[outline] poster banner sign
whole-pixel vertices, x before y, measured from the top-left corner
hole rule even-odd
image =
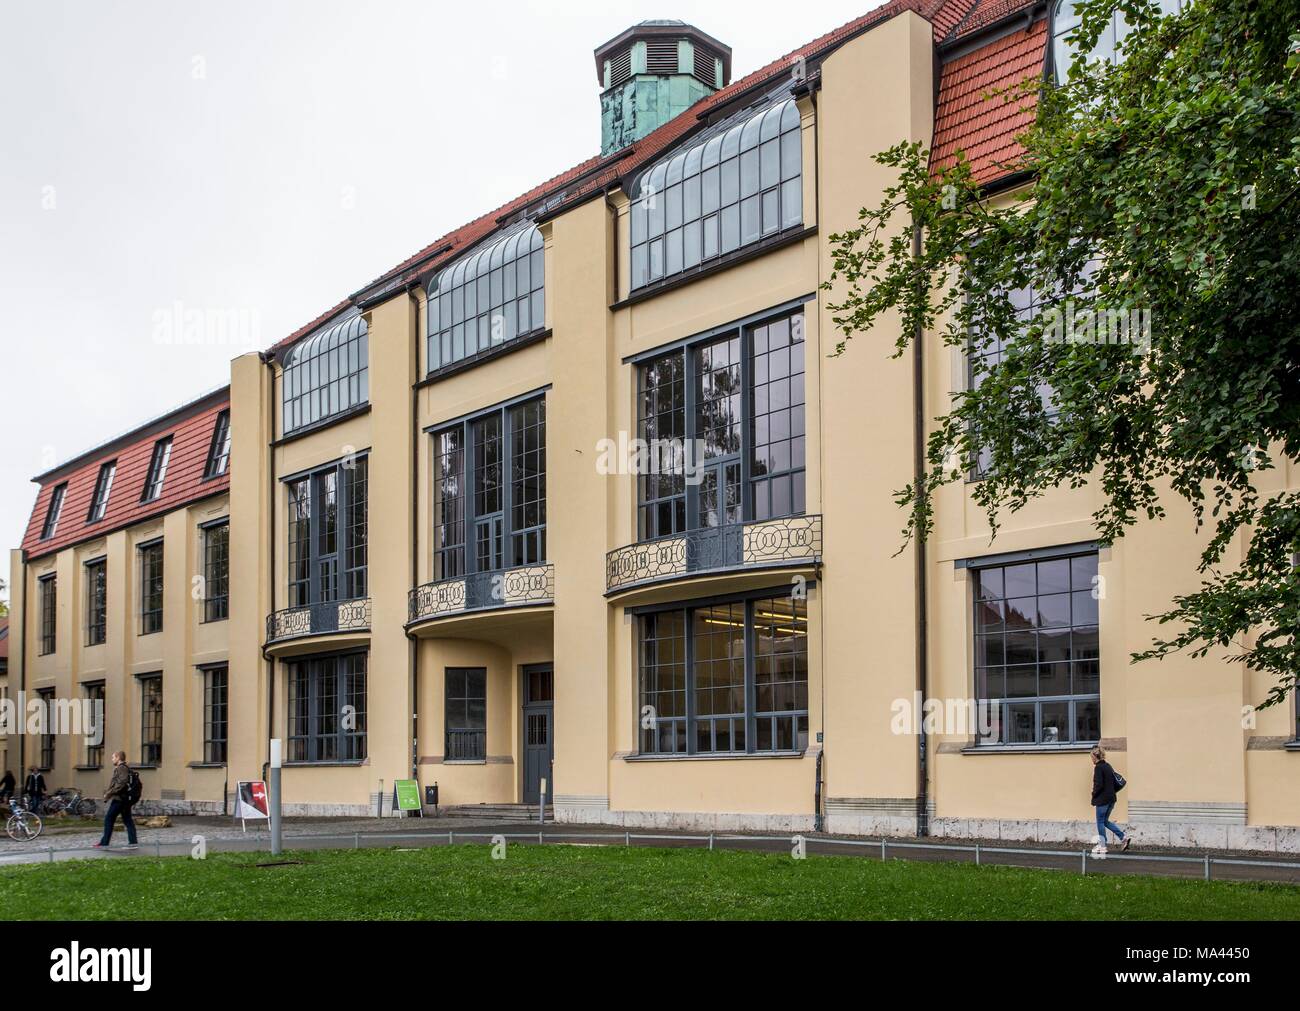
[[[238,782],[235,803],[234,817],[243,820],[269,820],[269,805],[266,784],[260,781]]]
[[[397,780],[394,785],[394,810],[401,812],[422,812],[422,806],[420,798],[418,781],[413,780]]]

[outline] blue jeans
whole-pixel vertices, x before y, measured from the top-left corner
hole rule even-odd
[[[101,846],[108,846],[111,840],[116,819],[120,813],[127,832],[129,845],[137,845],[137,839],[136,829],[130,806],[115,798],[110,803],[105,818],[103,835],[101,839]]]
[[[1115,808],[1115,801],[1109,804],[1095,807],[1097,830],[1101,846],[1106,846],[1106,830],[1109,829],[1121,842],[1124,838],[1124,834],[1119,827],[1110,822],[1109,818]]]

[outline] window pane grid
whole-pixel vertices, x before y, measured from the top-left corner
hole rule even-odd
[[[446,761],[486,761],[486,729],[487,673],[484,668],[448,668],[445,673],[445,707]]]
[[[1097,555],[1085,555],[981,568],[974,572],[975,691],[983,716],[992,718],[992,732],[981,736],[982,743],[1044,745],[1094,742],[1100,739],[1100,677],[1098,607],[1095,591]]]
[[[465,509],[463,429],[458,428],[438,433],[435,437],[435,578],[439,580],[454,578],[465,575]]]
[[[162,760],[163,697],[161,675],[139,678],[141,694],[141,763],[147,765],[160,765]]]
[[[297,431],[364,405],[369,399],[368,358],[368,324],[359,316],[343,322],[294,346],[286,355],[282,381],[282,427],[285,434]]]
[[[141,595],[139,635],[155,634],[163,630],[164,585],[164,561],[163,544],[157,543],[140,548],[140,591]]]
[[[686,438],[686,363],[684,351],[677,351],[642,366],[638,373],[638,436],[650,450],[649,466],[638,477],[639,520],[639,539],[646,540],[682,532],[687,528],[686,483],[683,458],[676,448],[684,447]]]
[[[290,665],[287,685],[289,760],[298,763],[364,761],[367,756],[367,728],[366,689],[368,658],[366,654],[316,658]]]
[[[228,620],[229,612],[229,527],[227,523],[205,529],[204,534],[204,621],[211,622]]]
[[[41,540],[50,540],[55,536],[66,496],[67,484],[65,483],[56,487],[52,494],[41,536]]]
[[[506,236],[480,252],[443,270],[429,288],[428,313],[427,371],[431,373],[485,353],[519,337],[543,330],[545,326],[544,245],[540,231],[532,224]]]
[[[83,687],[83,696],[91,706],[93,718],[99,721],[98,728],[102,731],[105,709],[106,690],[104,683],[88,684]],[[89,735],[86,739],[85,754],[85,763],[87,767],[101,768],[103,764],[104,749],[102,733],[99,733],[99,744],[91,743],[92,739]]]
[[[641,193],[630,209],[631,285],[633,290],[695,268],[711,260],[803,223],[801,119],[795,101],[787,99],[657,165],[642,178]]]
[[[546,560],[546,422],[545,399],[540,398],[510,409],[512,439],[511,477],[512,481],[510,566],[514,567],[540,564]]]
[[[107,590],[106,579],[107,560],[101,560],[85,565],[87,598],[86,633],[86,646],[101,645],[105,643],[107,622],[106,597]]]
[[[639,681],[640,748],[643,754],[710,754],[806,751],[809,733],[807,617],[806,603],[785,596],[723,603],[645,615],[640,620]]]
[[[204,673],[204,760],[205,764],[225,764],[227,757],[228,727],[228,668],[215,668]]]
[[[57,642],[57,575],[52,574],[41,578],[38,583],[39,589],[40,656],[55,654]]]

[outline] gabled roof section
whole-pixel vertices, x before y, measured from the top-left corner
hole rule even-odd
[[[21,547],[28,558],[37,558],[165,514],[229,489],[230,471],[211,479],[204,479],[218,415],[230,407],[230,388],[224,388],[136,429],[35,479],[41,486]],[[169,466],[160,498],[144,504],[141,500],[156,442],[169,436],[173,439]],[[94,523],[86,523],[101,466],[115,460],[117,466],[105,518]],[[40,539],[55,489],[66,483],[67,487],[55,536],[47,540]]]
[[[986,185],[1024,170],[1024,150],[1018,139],[1033,123],[1037,109],[1037,90],[1027,95],[1005,93],[1027,80],[1042,83],[1048,31],[1045,4],[1031,0],[995,0],[979,23],[972,26],[973,17],[959,28],[951,48],[953,55],[942,63],[931,157],[932,171],[951,166],[964,153],[976,181]],[[988,29],[988,41],[977,39],[980,31]],[[982,4],[975,16],[985,11]]]
[[[941,50],[959,40],[974,39],[980,32],[1016,13],[1045,5],[1043,0],[889,0],[884,5],[792,51],[708,97],[630,147],[603,158],[590,158],[492,211],[444,235],[371,282],[343,302],[274,345],[271,352],[280,353],[352,305],[368,304],[420,281],[466,253],[516,215],[554,213],[605,191],[659,158],[739,98],[790,75],[796,59],[816,64],[848,41],[908,10],[931,22],[935,44]],[[947,149],[956,144],[978,145],[986,160],[989,153],[1015,153],[1014,135],[1023,129],[1022,117],[998,115],[968,97],[971,77],[997,79],[1022,72],[1032,60],[1032,46],[1009,47],[991,43],[987,60],[1008,59],[1013,63],[1008,73],[987,71],[973,72],[960,68],[950,77],[946,65],[940,89],[935,135],[936,151],[942,136]],[[984,173],[997,175],[990,160]],[[1040,67],[1044,48],[1038,40]]]

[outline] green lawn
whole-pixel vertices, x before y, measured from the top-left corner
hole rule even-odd
[[[0,870],[0,919],[199,919],[450,920],[872,919],[1300,919],[1300,887],[1272,884],[1215,883],[1138,877],[1085,877],[1069,872],[816,856],[803,861],[758,853],[575,847],[511,847],[504,861],[494,861],[486,844],[403,852],[379,850],[292,853],[281,859],[301,861],[297,866],[257,867],[270,859],[264,854],[213,854],[206,860],[134,858],[13,867]]]

